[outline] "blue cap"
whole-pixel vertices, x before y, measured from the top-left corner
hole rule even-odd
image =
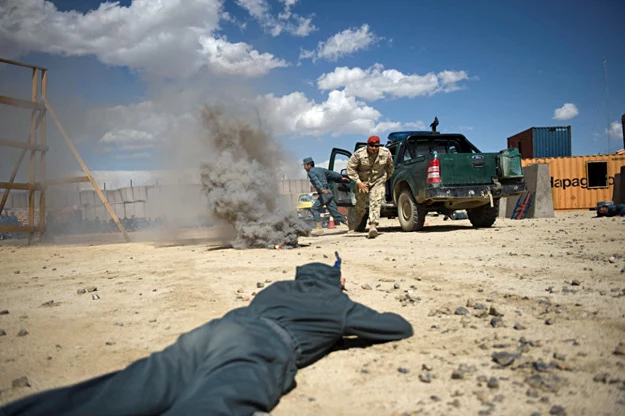
[[[311,164],[314,163],[313,159],[310,157],[308,157],[303,160],[303,165]]]

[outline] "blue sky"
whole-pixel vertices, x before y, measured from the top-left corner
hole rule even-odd
[[[390,131],[426,128],[436,115],[442,132],[462,132],[484,152],[505,149],[507,137],[533,126],[572,125],[574,156],[612,152],[624,146],[620,118],[625,111],[625,2],[618,0],[579,1],[453,1],[201,0],[123,1],[102,6],[99,1],[43,0],[8,0],[0,3],[0,56],[49,68],[49,99],[92,170],[131,171],[161,169],[171,156],[172,142],[188,148],[176,157],[191,169],[203,150],[183,138],[197,133],[197,108],[206,101],[250,112],[252,122],[262,123],[289,154],[282,171],[288,176],[301,175],[300,159],[311,155],[319,164],[327,160],[331,147],[353,148],[353,143],[375,133],[384,139]],[[0,67],[0,88],[16,91],[29,77]],[[607,61],[609,102],[605,98],[603,56]]]

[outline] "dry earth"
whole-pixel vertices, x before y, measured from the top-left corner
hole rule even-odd
[[[142,242],[114,243],[120,235],[108,235],[109,243],[56,244],[27,247],[6,244],[0,246],[0,312],[0,328],[7,333],[0,337],[0,404],[35,392],[72,383],[120,368],[172,343],[180,334],[247,302],[259,282],[292,279],[296,265],[314,261],[332,263],[335,249],[340,252],[351,298],[379,310],[400,313],[414,325],[415,335],[410,339],[381,345],[337,351],[297,374],[298,387],[282,399],[272,415],[478,415],[528,415],[532,414],[625,415],[625,354],[625,346],[617,348],[625,338],[625,221],[621,218],[594,218],[591,212],[558,213],[554,219],[498,220],[492,229],[475,230],[466,220],[444,222],[441,217],[429,217],[426,232],[401,233],[393,220],[383,221],[382,233],[375,241],[337,229],[320,237],[301,238],[302,248],[287,250],[250,250],[216,249],[210,230],[174,244]],[[492,353],[513,352],[514,362],[504,367],[493,360]],[[30,387],[12,387],[12,381],[27,376]],[[79,288],[97,287],[97,291],[78,295]],[[503,315],[495,328],[492,313]],[[29,334],[17,336],[23,328]]]

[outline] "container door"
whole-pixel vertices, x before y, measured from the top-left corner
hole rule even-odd
[[[355,194],[354,192],[355,184],[351,182],[347,183],[339,183],[335,184],[334,193],[334,199],[339,207],[351,207],[355,206]],[[339,173],[345,177],[347,176],[347,163],[351,155],[349,151],[343,149],[333,148],[330,156],[328,169]]]

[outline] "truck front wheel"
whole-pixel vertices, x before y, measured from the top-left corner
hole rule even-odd
[[[422,230],[424,225],[426,213],[425,208],[417,203],[409,189],[404,189],[399,196],[398,201],[398,217],[402,230],[408,232]]]
[[[489,203],[475,208],[467,209],[467,214],[470,221],[473,226],[477,228],[484,228],[491,227],[494,223],[498,215],[499,209],[499,200],[494,200],[494,205],[492,208]]]

